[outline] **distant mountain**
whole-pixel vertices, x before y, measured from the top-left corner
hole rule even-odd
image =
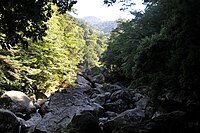
[[[81,19],[82,20],[88,24],[94,27],[95,28],[96,28],[104,32],[105,33],[110,33],[113,29],[114,28],[117,26],[117,22],[115,21],[103,21],[100,19],[96,17],[92,16],[88,16]]]
[[[87,17],[83,17],[82,20],[84,20],[84,21],[93,25],[97,24],[102,22],[103,21],[99,18],[92,16],[85,16]]]

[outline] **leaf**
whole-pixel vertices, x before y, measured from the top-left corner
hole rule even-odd
[[[42,70],[41,69],[37,69],[31,68],[26,71],[30,74],[28,75],[36,75],[40,73],[41,73]]]

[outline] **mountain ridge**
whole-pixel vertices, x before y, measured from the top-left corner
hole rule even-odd
[[[98,29],[104,32],[105,33],[110,33],[117,25],[117,21],[105,21],[100,19],[100,18],[93,16],[87,16],[79,19],[86,23],[92,26],[93,27]]]

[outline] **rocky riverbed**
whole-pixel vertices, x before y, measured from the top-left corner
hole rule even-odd
[[[183,100],[186,97],[180,96],[181,93],[176,94],[172,93],[168,93],[157,99],[157,104],[152,98],[152,93],[151,88],[144,86],[138,88],[132,89],[125,87],[119,83],[105,83],[105,76],[102,74],[89,76],[85,74],[79,74],[77,80],[78,88],[67,88],[52,95],[47,99],[39,99],[34,102],[24,93],[17,91],[10,91],[6,92],[1,96],[0,103],[0,133],[63,133],[61,132],[69,133],[145,133],[199,133],[200,129],[199,120],[199,109],[197,105],[191,106],[185,105]],[[192,95],[188,95],[187,99],[191,99]],[[187,107],[194,107],[190,109]]]

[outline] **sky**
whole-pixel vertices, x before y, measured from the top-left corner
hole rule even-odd
[[[105,5],[104,6],[103,0],[77,0],[78,2],[73,7],[78,10],[75,12],[79,15],[74,15],[75,17],[82,18],[86,16],[94,16],[99,18],[104,21],[111,21],[116,20],[120,18],[124,18],[128,19],[133,18],[133,14],[132,16],[128,11],[120,11],[121,6],[122,8],[122,3],[116,3],[112,6],[108,7]],[[132,9],[143,10],[145,6],[143,5],[141,0],[131,0],[137,3],[136,4]]]

